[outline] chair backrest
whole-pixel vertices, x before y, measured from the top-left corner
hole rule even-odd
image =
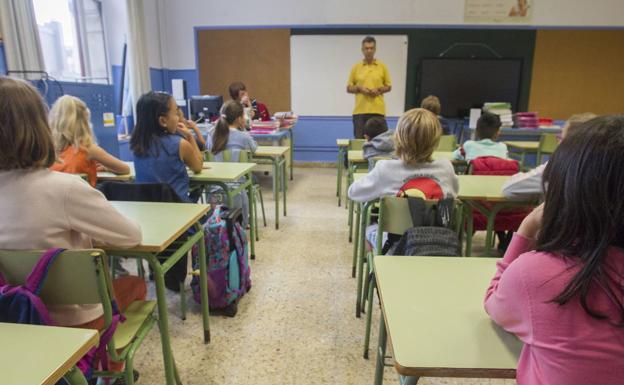
[[[549,133],[545,133],[540,136],[539,151],[542,154],[551,154],[555,151],[559,144],[559,141],[556,134]]]
[[[485,156],[476,158],[470,161],[468,173],[474,175],[512,175],[518,172],[519,168],[518,161],[511,159],[506,159],[490,156]]]
[[[215,154],[209,151],[205,152],[204,157],[204,161],[215,162],[241,162],[243,163],[248,162],[251,157],[249,151],[237,149],[227,149]]]
[[[105,252],[97,249],[91,250],[67,250],[60,254],[52,264],[42,287],[41,296],[43,302],[48,305],[89,304],[100,303],[104,305],[105,313],[111,314],[110,296],[112,292]],[[44,250],[0,250],[0,270],[8,282],[13,285],[20,285],[24,283],[26,278],[43,254]]]
[[[168,184],[164,183],[130,183],[109,181],[101,183],[98,188],[109,201],[131,201],[154,202],[167,202],[182,203],[184,202]]]
[[[454,151],[457,147],[457,140],[455,136],[456,135],[442,135],[439,142],[438,146],[435,151]]]
[[[365,140],[363,139],[350,139],[349,141],[349,145],[348,149],[349,151],[353,151],[362,150]]]

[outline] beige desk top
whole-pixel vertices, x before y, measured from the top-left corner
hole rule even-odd
[[[349,145],[349,139],[336,139],[337,146],[340,147],[348,147]]]
[[[496,258],[379,256],[374,259],[376,276],[389,338],[393,350],[396,370],[402,375],[449,377],[486,377],[515,378],[515,370],[522,345],[516,337],[502,330],[490,320],[483,308],[483,301],[486,289],[495,271]]]
[[[470,175],[458,175],[459,183],[459,191],[458,198],[462,200],[476,200],[501,201],[510,200],[502,194],[502,187],[509,178],[509,176],[492,176]]]
[[[204,168],[198,175],[189,170],[190,182],[213,182],[217,181],[226,182],[236,182],[243,176],[249,173],[258,164],[254,163],[222,162],[204,162]]]
[[[539,147],[539,142],[535,141],[505,141],[504,143],[509,147],[516,149],[527,151],[537,151]]]
[[[257,151],[252,155],[255,157],[269,157],[284,156],[291,148],[287,146],[258,146]]]
[[[3,347],[0,351],[0,382],[4,385],[53,385],[59,380],[93,347],[97,345],[99,336],[96,330],[45,326],[4,323],[0,323],[0,339]]]
[[[111,172],[98,172],[97,175],[98,181],[129,181],[134,179],[136,174],[135,175],[134,162],[125,162],[130,168],[130,174],[123,174],[119,175]]]
[[[164,250],[176,239],[208,212],[210,206],[202,204],[180,203],[142,202],[110,201],[110,203],[119,211],[126,216],[140,224],[143,234],[143,239],[140,245],[129,250],[133,251],[148,252],[160,252]],[[104,245],[97,245],[108,252],[112,249]]]

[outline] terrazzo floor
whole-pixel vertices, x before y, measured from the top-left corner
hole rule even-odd
[[[182,382],[189,385],[310,385],[314,384],[347,385],[367,385],[373,383],[375,350],[380,311],[378,305],[374,306],[370,361],[362,359],[362,345],[366,318],[355,319],[355,279],[351,278],[352,245],[348,242],[347,211],[337,205],[335,194],[336,172],[334,168],[296,168],[295,179],[288,184],[288,216],[280,218],[280,230],[275,230],[270,177],[261,177],[265,199],[268,227],[260,227],[260,242],[256,243],[256,260],[251,262],[253,289],[239,302],[239,311],[235,318],[212,316],[210,322],[212,341],[206,345],[202,341],[201,312],[188,294],[189,310],[186,321],[179,319],[179,295],[168,291],[168,302],[172,347]],[[135,356],[135,367],[140,373],[139,385],[164,384],[164,375],[159,334],[155,326]],[[424,378],[418,384],[513,385],[512,380]],[[395,385],[399,382],[393,367],[385,370],[384,385]],[[149,297],[155,297],[151,283]],[[478,237],[474,244],[483,243]]]

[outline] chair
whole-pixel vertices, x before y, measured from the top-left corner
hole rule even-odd
[[[360,172],[364,173],[368,172],[368,161],[360,162],[355,162],[349,159],[348,164],[348,174],[347,187],[345,190],[345,200],[349,203],[345,206],[348,210],[349,242],[352,242],[353,228],[353,218],[355,209],[354,204],[351,200],[348,199],[348,188],[353,182],[353,175]],[[350,139],[349,144],[348,151],[362,151],[363,146],[366,140],[363,139]]]
[[[68,250],[59,255],[52,265],[41,291],[41,298],[46,305],[89,304],[99,303],[103,306],[106,329],[111,323],[113,316],[111,299],[114,295],[105,252],[97,249],[91,250]],[[124,377],[127,384],[134,385],[133,372],[133,364],[134,354],[156,321],[154,313],[156,301],[135,301],[122,313],[126,318],[125,322],[119,323],[107,347],[108,354],[112,360],[125,362],[125,372],[95,371],[93,376],[104,377]],[[0,270],[11,284],[23,284],[31,270],[41,257],[44,251],[16,251],[0,250]],[[171,355],[171,351],[164,353]]]
[[[557,148],[559,144],[559,140],[555,134],[549,133],[545,133],[541,135],[536,157],[536,166],[542,164],[542,155],[552,155]]]
[[[469,165],[469,174],[476,175],[513,175],[518,172],[519,168],[518,161],[511,159],[504,159],[496,157],[479,157],[472,160]],[[503,209],[497,213],[494,222],[493,231],[498,232],[513,231],[517,230],[524,218],[529,214],[532,209],[525,207]],[[473,230],[478,231],[487,230],[487,218],[480,210],[473,209]],[[489,210],[493,207],[487,202],[479,202],[480,205]]]
[[[453,135],[442,135],[439,142],[438,146],[435,151],[441,151],[447,152],[454,151],[457,147],[457,138]]]
[[[109,181],[98,184],[98,188],[108,200],[113,201],[166,202],[185,203],[168,184],[162,183],[135,183],[115,182]],[[187,275],[187,256],[184,256],[172,266],[170,270],[165,273],[165,283],[168,288],[172,290],[179,290],[180,294],[181,310],[181,319],[186,320],[186,304],[185,279]],[[173,254],[186,239],[186,234],[183,234],[170,245],[168,249],[161,253],[164,259],[168,255]],[[143,276],[143,267],[142,260],[138,259],[137,263],[139,276]]]
[[[218,162],[238,162],[245,163],[250,161],[250,155],[248,151],[234,150],[224,150],[216,155],[209,151],[204,153],[204,160],[211,162],[215,161]],[[252,196],[254,200],[259,199],[262,213],[264,227],[268,226],[267,225],[261,185],[256,181],[252,181]],[[255,230],[256,241],[259,241],[259,235],[257,223],[257,205],[253,204],[255,224]],[[280,187],[276,185],[276,189]],[[279,184],[278,180],[277,184]]]
[[[382,246],[383,232],[397,236],[401,236],[409,229],[415,226],[410,213],[409,201],[403,197],[393,197],[387,196],[381,198],[379,202],[378,225],[378,230],[376,242],[376,249],[367,254],[367,264],[370,276],[373,272],[373,262],[375,254],[381,254]],[[365,286],[363,293],[367,293],[367,307],[366,311],[367,315],[363,357],[368,360],[368,355],[371,329],[373,293],[376,285],[374,279],[371,279],[368,285]],[[451,215],[449,227],[453,228],[456,232],[459,232],[459,224],[461,223],[460,212],[453,207],[454,213]],[[411,193],[424,199],[428,194],[413,188]],[[429,199],[425,201],[427,206],[437,208],[438,200]]]

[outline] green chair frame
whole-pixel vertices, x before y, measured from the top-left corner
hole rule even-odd
[[[363,356],[366,360],[369,358],[369,349],[372,318],[372,307],[374,290],[376,287],[376,282],[366,278],[371,276],[373,271],[373,261],[376,253],[380,253],[382,249],[383,232],[401,235],[410,228],[414,227],[410,213],[408,200],[401,197],[395,197],[387,196],[381,198],[378,203],[379,209],[377,220],[378,224],[378,230],[375,250],[366,253],[366,262],[368,270],[368,275],[359,277],[364,286],[362,292],[361,302],[362,312],[365,305],[367,306],[366,313],[366,325]],[[457,202],[454,207],[454,211],[451,223],[452,228],[461,236],[460,230],[460,226],[462,222],[462,210],[458,209]],[[363,251],[365,243],[365,231],[362,230],[359,241]],[[438,201],[436,200],[428,200],[425,204],[435,207]],[[364,258],[361,258],[359,270],[362,270]],[[367,215],[367,222],[370,222],[370,209]],[[361,286],[360,281],[357,286]]]
[[[262,190],[260,184],[254,183],[252,178],[252,188],[253,192],[252,196],[255,201],[259,200],[260,202],[264,228],[267,226]],[[257,223],[258,216],[257,213],[257,205],[250,202],[250,210],[252,206],[254,210],[255,229],[256,229],[255,235],[256,241],[259,241],[259,233]],[[238,162],[245,163],[249,162],[251,157],[248,151],[240,151],[239,153]],[[232,150],[222,150],[223,158],[222,156],[223,162],[232,162]],[[210,162],[217,161],[214,154],[207,150],[204,154],[204,160]],[[251,178],[251,174],[247,177]]]
[[[542,159],[543,155],[552,155],[557,148],[559,144],[559,140],[556,134],[548,133],[544,133],[540,136],[540,140],[536,156],[536,166],[542,164]]]
[[[345,201],[349,203],[344,207],[348,209],[349,243],[353,242],[352,241],[353,235],[354,213],[357,209],[355,203],[348,198],[348,188],[353,182],[353,174],[360,172],[368,172],[368,162],[356,162],[349,161],[348,164],[347,187],[345,190]],[[350,139],[349,144],[348,151],[353,151],[362,150],[365,140],[363,139]]]
[[[51,267],[41,291],[41,297],[46,305],[88,304],[99,303],[103,306],[105,327],[111,324],[113,316],[111,300],[114,296],[111,279],[105,252],[98,249],[88,250],[66,250],[58,256]],[[125,372],[95,371],[93,376],[115,378],[124,377],[127,384],[134,385],[133,370],[133,362],[136,351],[157,320],[154,313],[157,301],[134,301],[123,313],[126,320],[118,325],[113,336],[106,347],[111,360],[125,362]],[[23,284],[30,272],[45,251],[25,250],[27,251],[0,250],[0,270],[11,284]],[[174,365],[176,383],[181,384],[177,370]],[[164,352],[173,360],[172,353]]]

